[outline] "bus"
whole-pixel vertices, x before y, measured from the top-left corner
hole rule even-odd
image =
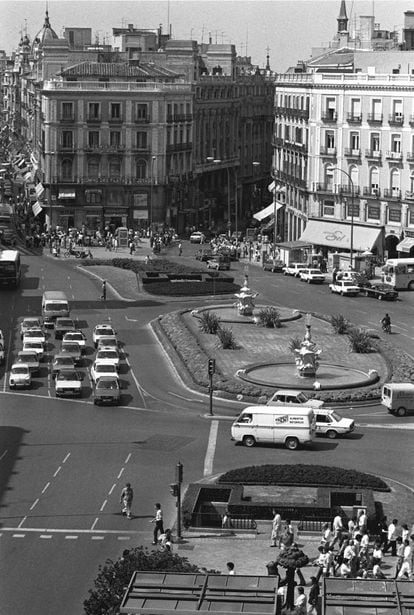
[[[414,258],[398,258],[396,259],[388,259],[382,269],[382,281],[397,290],[414,290]]]
[[[18,287],[21,277],[21,269],[20,254],[18,250],[0,250],[0,285]]]

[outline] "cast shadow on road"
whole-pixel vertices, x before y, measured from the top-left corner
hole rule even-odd
[[[157,301],[150,299],[145,299],[124,301],[116,299],[109,299],[105,301],[98,299],[94,301],[84,299],[86,300],[75,300],[71,301],[71,308],[75,310],[79,310],[83,311],[88,310],[97,310],[102,311],[106,309],[111,310],[129,309],[135,307],[152,307],[163,306],[167,302],[161,301]]]

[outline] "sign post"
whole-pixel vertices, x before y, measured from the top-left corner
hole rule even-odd
[[[215,372],[215,359],[210,359],[208,360],[208,364],[209,386],[209,412],[212,417],[213,415],[213,376]]]

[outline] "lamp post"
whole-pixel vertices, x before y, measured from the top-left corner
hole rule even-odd
[[[329,170],[334,171],[336,170],[344,174],[348,179],[350,183],[351,189],[351,222],[350,245],[350,266],[353,270],[353,256],[354,248],[353,250],[354,230],[354,183],[349,173],[346,171],[338,167],[330,167]]]
[[[152,234],[153,212],[153,194],[154,172],[154,165],[156,158],[155,154],[151,159],[150,174],[150,198],[149,219],[149,227],[150,235]]]

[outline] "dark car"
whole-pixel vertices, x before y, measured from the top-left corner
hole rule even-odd
[[[62,339],[65,334],[69,332],[73,332],[76,331],[76,326],[74,321],[70,318],[60,317],[61,318],[56,318],[54,332],[55,330],[55,339]]]
[[[201,260],[199,261],[205,262],[213,257],[213,252],[211,248],[201,248],[196,252],[195,256],[196,260]]]
[[[73,360],[76,366],[80,365],[82,361],[82,353],[79,344],[72,342],[62,342],[61,346],[60,353],[61,354],[72,357]]]
[[[280,260],[268,260],[270,261],[266,261],[263,265],[263,270],[267,271],[282,273],[285,266],[284,262]]]
[[[362,293],[366,296],[377,298],[379,300],[396,300],[399,296],[398,292],[388,285],[380,283],[369,283],[364,285],[362,289]]]
[[[58,374],[60,370],[65,369],[72,369],[75,367],[75,363],[73,359],[70,355],[66,354],[57,354],[54,358],[52,365],[51,371],[53,379]]]

